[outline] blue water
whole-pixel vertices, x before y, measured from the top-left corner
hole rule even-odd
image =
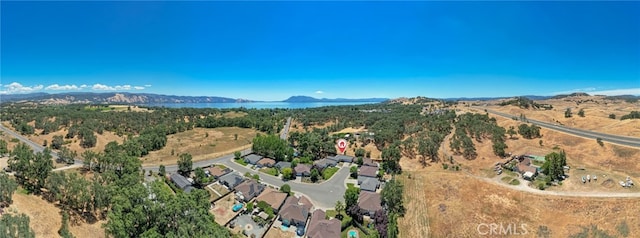
[[[278,102],[253,102],[251,103],[170,103],[148,104],[140,105],[143,106],[154,106],[172,108],[216,108],[220,109],[237,108],[243,107],[253,109],[266,109],[283,108],[292,109],[311,108],[327,106],[340,106],[351,105],[374,104],[378,102],[320,102],[300,103]]]
[[[240,210],[243,206],[243,204],[235,204],[232,209],[235,213],[237,211]]]
[[[282,231],[287,231],[289,227],[284,225],[280,225],[282,226],[280,227]]]
[[[349,238],[353,237],[357,237],[357,232],[355,230],[351,230],[348,232],[348,236]]]

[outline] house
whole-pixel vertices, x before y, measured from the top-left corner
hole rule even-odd
[[[259,155],[254,154],[250,154],[246,156],[245,155],[244,161],[247,163],[254,165],[256,165],[263,157]]]
[[[374,178],[366,177],[365,176],[362,182],[360,181],[360,177],[358,177],[358,183],[360,186],[360,190],[375,192],[378,188],[380,184],[378,180],[379,179]]]
[[[332,166],[336,166],[337,164],[337,162],[333,160],[325,158],[323,159],[321,159],[314,162],[314,167],[321,171],[322,170],[328,167]]]
[[[358,177],[362,176],[365,177],[369,177],[373,178],[377,177],[378,167],[366,166],[362,165],[364,166],[361,166],[358,173]]]
[[[334,157],[333,158],[339,162],[352,163],[354,161],[354,157],[349,156],[345,155],[337,155]]]
[[[516,168],[521,175],[522,175],[524,179],[531,180],[537,175],[537,168],[530,165],[531,163],[531,159],[525,157],[517,166]]]
[[[326,215],[324,211],[318,209],[313,212],[311,217],[307,231],[307,238],[332,238],[341,236],[341,222],[337,219],[333,218],[329,220],[325,219]]]
[[[312,206],[310,204],[306,204],[301,198],[297,198],[293,196],[289,196],[285,201],[280,210],[280,215],[279,219],[281,220],[283,224],[288,225],[293,225],[299,227],[305,227],[307,219],[309,215],[309,210]]]
[[[378,164],[373,161],[372,159],[368,158],[363,158],[363,165],[361,166],[365,166],[378,167]]]
[[[274,166],[276,162],[275,160],[268,158],[264,158],[260,160],[255,164],[259,167],[266,167],[270,168]]]
[[[246,180],[240,184],[235,187],[236,192],[244,202],[248,202],[262,193],[266,186],[257,182],[258,181],[252,180]]]
[[[310,176],[311,167],[309,165],[305,164],[298,164],[294,169],[295,172],[297,177],[304,176]]]
[[[224,175],[225,175],[231,172],[232,171],[228,168],[222,169],[221,167],[217,166],[212,166],[213,167],[209,167],[207,170],[210,176],[211,176],[215,179],[217,179]]]
[[[281,162],[278,162],[273,166],[280,170],[284,169],[285,168],[291,168],[292,166],[293,165],[289,162],[279,161]]]
[[[241,176],[235,173],[231,173],[224,175],[219,178],[219,183],[226,186],[230,189],[233,189],[238,185],[244,181],[244,177]]]
[[[358,205],[362,210],[367,212],[367,214],[372,218],[376,211],[381,210],[382,210],[381,202],[381,198],[379,193],[372,192],[366,191],[361,191],[359,195],[358,201]]]
[[[263,201],[270,205],[274,212],[277,213],[282,205],[286,199],[288,194],[286,193],[281,192],[271,188],[266,188],[256,199],[256,201]]]
[[[191,182],[185,177],[177,173],[174,173],[170,175],[170,180],[180,189],[186,192],[190,192],[190,191],[195,188],[193,187]]]

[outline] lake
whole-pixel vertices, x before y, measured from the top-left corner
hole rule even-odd
[[[236,108],[245,107],[243,108],[258,109],[270,109],[279,108],[294,109],[311,108],[327,106],[345,106],[352,105],[375,104],[380,102],[307,102],[299,102],[295,103],[291,102],[248,102],[246,103],[169,103],[147,104],[139,105],[142,106],[153,106],[157,107],[178,108],[217,108],[221,109]]]

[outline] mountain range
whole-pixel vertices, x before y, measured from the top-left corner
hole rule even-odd
[[[210,96],[182,96],[140,93],[115,92],[105,93],[75,92],[69,93],[61,93],[55,94],[41,93],[19,94],[8,94],[0,95],[0,103],[6,102],[29,101],[47,104],[97,103],[97,104],[108,103],[135,104],[151,104],[174,103],[242,103],[261,102],[253,100]],[[280,102],[298,103],[321,102],[382,102],[388,100],[387,98],[344,99],[346,98],[329,99],[325,98],[320,99],[306,96],[293,96]]]
[[[109,103],[120,104],[151,104],[174,103],[241,103],[262,102],[253,100],[211,96],[183,96],[142,93],[115,92],[103,93],[81,92],[75,92],[52,94],[44,93],[17,94],[0,94],[0,103],[9,102],[28,101],[46,104],[72,104],[76,103],[97,104],[105,104]],[[293,96],[279,102],[298,103],[331,102],[370,102],[375,103],[388,101],[388,98],[369,98],[355,99],[337,98],[333,99],[323,98],[317,98],[306,96]],[[533,100],[560,99],[565,97],[574,96],[590,96],[585,93],[575,93],[551,96],[543,96],[527,95],[523,97]],[[481,97],[471,98],[460,97],[456,98],[441,98],[442,100],[455,101],[460,100],[479,101],[512,98],[514,97]],[[638,101],[640,96],[626,95],[609,96],[608,99],[616,99]]]

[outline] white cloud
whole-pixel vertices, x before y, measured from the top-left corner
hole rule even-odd
[[[147,84],[143,86],[147,88],[152,87],[152,85],[151,84]]]
[[[83,89],[89,87],[85,84],[83,84],[79,87]]]
[[[80,88],[75,85],[63,85],[53,84],[46,87],[45,86],[45,90],[77,90]]]
[[[147,87],[140,86],[122,85],[118,85],[112,86],[101,84],[97,83],[99,84],[94,84],[91,88],[91,89],[99,91],[120,91],[139,90],[143,90]]]
[[[319,90],[314,93],[318,94],[323,94],[324,92],[320,90]]]
[[[13,83],[7,85],[3,85],[4,90],[0,90],[0,94],[5,94],[24,93],[29,93],[35,91],[41,90],[45,87],[43,85],[25,86],[17,82],[13,82]]]
[[[114,88],[106,85],[100,84],[94,84],[92,87],[93,90],[115,90]]]
[[[625,95],[640,95],[640,88],[629,88],[627,89],[615,89],[611,90],[591,91],[590,94],[592,95],[604,95],[608,96]]]

